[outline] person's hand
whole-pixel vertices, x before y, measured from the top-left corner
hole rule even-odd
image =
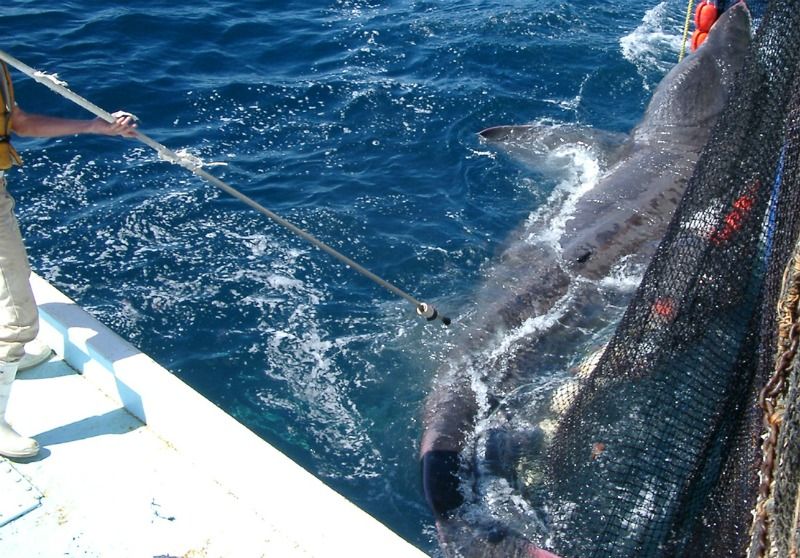
[[[138,120],[133,114],[123,111],[117,111],[111,115],[117,119],[112,124],[100,118],[95,119],[95,133],[106,135],[115,135],[129,137],[134,137]]]

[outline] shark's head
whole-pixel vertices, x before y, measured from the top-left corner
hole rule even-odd
[[[634,132],[635,140],[648,142],[657,141],[662,142],[677,137],[684,145],[692,139],[691,129],[707,131],[719,115],[727,102],[736,74],[742,67],[751,43],[751,19],[749,11],[744,2],[739,2],[724,12],[711,29],[707,39],[696,52],[691,54],[673,68],[657,87],[642,121]],[[700,147],[705,143],[706,135],[701,133],[692,147]],[[687,133],[675,134],[675,128],[683,128]]]

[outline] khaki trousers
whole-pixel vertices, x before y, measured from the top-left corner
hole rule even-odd
[[[35,338],[38,331],[38,311],[29,282],[30,270],[27,255],[20,232],[17,220],[13,213],[14,201],[6,189],[6,180],[0,170],[0,366],[18,361],[24,355],[24,345]]]

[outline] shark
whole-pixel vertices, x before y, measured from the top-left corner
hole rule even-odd
[[[420,445],[422,489],[435,519],[441,548],[447,556],[554,558],[559,548],[547,548],[552,541],[548,534],[559,514],[541,512],[547,505],[537,487],[541,480],[536,458],[544,453],[559,416],[570,403],[559,387],[570,381],[564,347],[585,348],[595,337],[585,332],[612,329],[619,316],[627,295],[607,288],[610,276],[622,266],[647,266],[669,224],[712,129],[730,97],[736,77],[751,47],[751,16],[743,1],[728,8],[713,26],[704,45],[675,65],[657,86],[640,122],[624,138],[578,127],[536,124],[497,126],[480,131],[480,140],[531,162],[542,161],[539,155],[567,145],[598,146],[607,154],[607,169],[592,187],[573,197],[567,217],[556,226],[549,217],[530,218],[512,234],[505,249],[490,267],[453,352],[439,372],[423,408],[423,429]]]

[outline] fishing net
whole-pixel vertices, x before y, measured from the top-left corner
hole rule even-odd
[[[800,274],[800,97],[800,11],[794,2],[776,1],[768,5],[732,99],[713,132],[667,232],[609,344],[591,370],[559,393],[564,410],[548,454],[548,491],[553,509],[561,510],[550,549],[565,557],[686,556],[792,556],[800,540],[798,516],[800,477],[800,362],[795,358]]]

